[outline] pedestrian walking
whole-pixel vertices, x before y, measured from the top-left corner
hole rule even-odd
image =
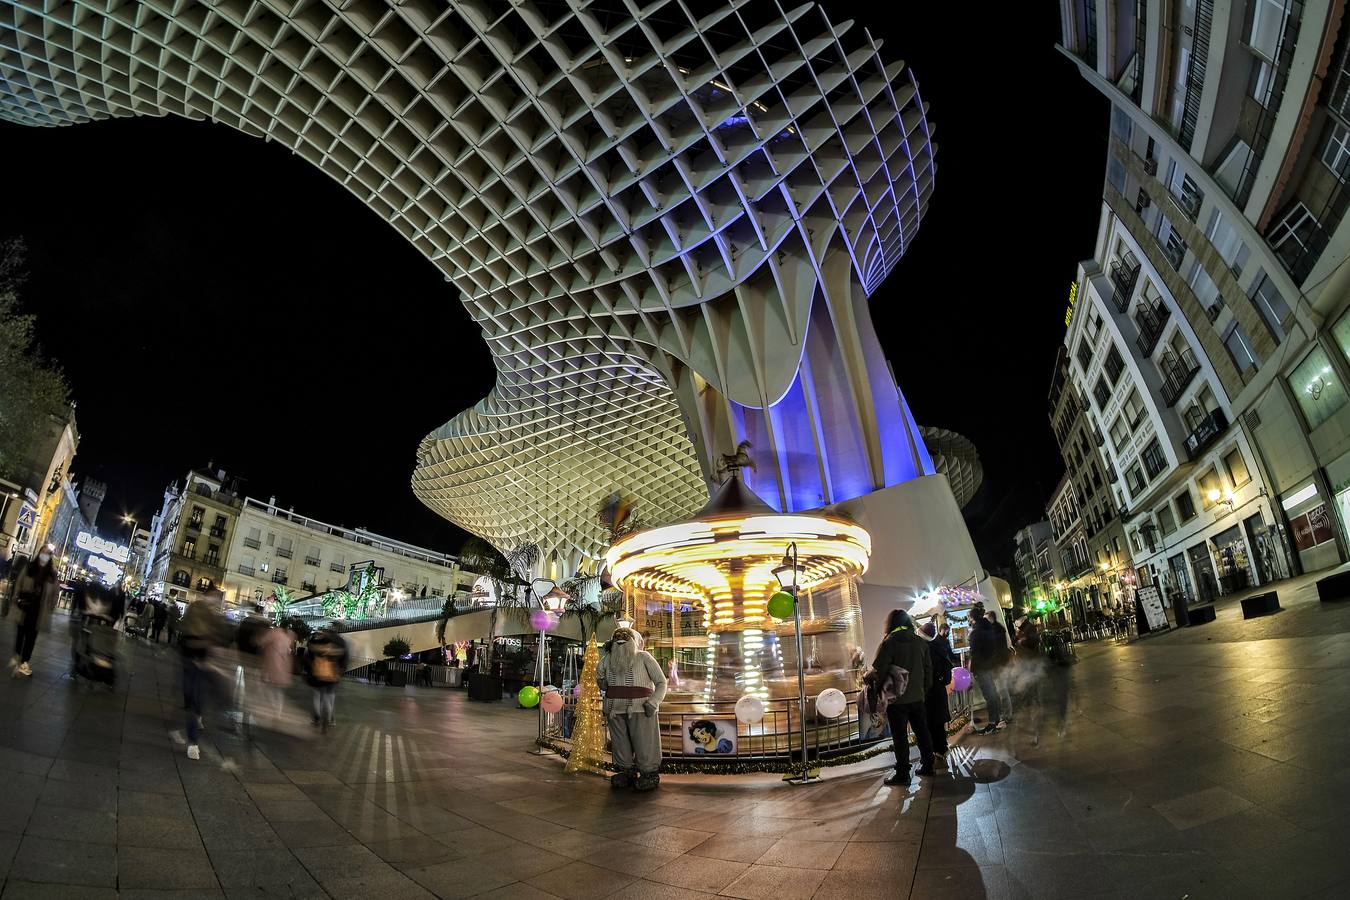
[[[1038,747],[1043,721],[1043,692],[1046,686],[1045,660],[1042,648],[1042,636],[1040,628],[1030,617],[1024,614],[1014,621],[1015,631],[1014,643],[1017,653],[1013,678],[1018,690],[1020,708],[1024,710],[1031,728],[1031,744]]]
[[[180,612],[177,600],[170,597],[162,600],[165,610],[165,619],[168,636],[168,641],[171,646],[177,643],[179,635]]]
[[[986,614],[987,619],[993,626],[998,638],[998,645],[1001,649],[1001,657],[994,678],[995,687],[998,692],[1003,722],[1010,725],[1013,721],[1014,706],[1013,701],[1014,649],[1012,639],[1001,621],[1001,610],[995,609]]]
[[[913,730],[920,753],[920,767],[916,773],[921,776],[933,776],[934,751],[925,708],[924,700],[933,682],[933,668],[928,646],[915,632],[912,619],[906,611],[896,609],[889,614],[886,624],[886,634],[879,646],[872,667],[872,676],[881,687],[881,702],[885,704],[896,757],[896,771],[885,780],[886,785],[910,785],[909,747],[906,726]]]
[[[162,633],[167,621],[167,613],[166,604],[159,600],[153,601],[152,626],[151,638],[154,643],[159,643],[161,638]]]
[[[309,639],[307,652],[308,668],[308,681],[313,689],[314,725],[325,731],[334,723],[335,698],[336,690],[346,666],[348,654],[345,640],[329,626],[322,629]]]
[[[1006,658],[1006,649],[999,631],[984,613],[982,605],[973,609],[971,629],[968,637],[970,652],[970,667],[985,701],[987,722],[983,728],[974,728],[972,714],[972,727],[975,733],[988,734],[1007,726],[1001,716],[1000,700],[996,680],[1000,668]]]
[[[10,592],[13,597],[12,605],[18,615],[14,655],[9,665],[16,677],[32,677],[30,662],[40,627],[45,621],[54,607],[58,591],[58,583],[51,546],[43,546],[34,557],[23,559],[15,564],[11,572],[12,583]]]
[[[933,684],[925,696],[925,711],[936,760],[945,760],[945,755],[948,751],[947,724],[950,720],[947,689],[952,679],[952,670],[959,662],[946,635],[938,632],[933,622],[928,622],[919,632],[929,640],[928,647],[933,670]]]
[[[200,758],[198,739],[203,720],[208,694],[220,695],[209,656],[229,641],[229,627],[223,616],[223,593],[212,591],[189,604],[181,625],[180,647],[182,663],[182,684],[185,703],[187,756],[194,761]]]
[[[295,634],[284,626],[275,626],[261,635],[258,642],[261,656],[261,679],[264,698],[262,706],[265,712],[270,714],[274,729],[280,721],[284,712],[286,690],[290,686],[293,675],[293,648],[295,641]]]

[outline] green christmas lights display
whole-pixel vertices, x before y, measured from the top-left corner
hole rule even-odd
[[[288,617],[287,611],[292,601],[292,596],[289,590],[283,585],[276,586],[270,599],[272,617],[274,625],[279,625]]]
[[[387,615],[387,596],[381,591],[373,564],[367,566],[359,580],[361,587],[357,592],[342,590],[332,591],[325,595],[322,604],[324,615],[330,619],[351,621]]]
[[[1026,614],[1033,619],[1040,618],[1058,612],[1064,608],[1063,600],[1056,596],[1048,597],[1036,590],[1031,596],[1026,606]]]

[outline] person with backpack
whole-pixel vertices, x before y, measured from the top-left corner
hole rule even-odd
[[[325,731],[334,723],[335,695],[338,684],[346,667],[348,652],[346,643],[331,626],[326,626],[309,639],[307,651],[308,681],[313,689],[314,725]]]
[[[921,628],[920,634],[928,640],[928,648],[933,669],[933,684],[925,696],[925,711],[936,760],[944,760],[949,748],[947,738],[947,723],[951,720],[946,688],[951,684],[953,669],[959,662],[946,635],[938,632],[934,623],[930,621]]]
[[[44,545],[34,557],[23,559],[14,565],[11,571],[11,595],[19,616],[16,634],[14,655],[9,664],[15,677],[31,677],[33,673],[29,663],[33,652],[40,627],[55,606],[59,587],[51,546]]]
[[[908,786],[910,782],[909,746],[906,725],[913,730],[920,753],[920,767],[916,773],[921,776],[933,776],[934,753],[924,700],[934,681],[932,663],[928,646],[915,632],[913,620],[906,611],[895,609],[887,617],[885,635],[878,648],[872,667],[875,682],[879,685],[893,741],[896,760],[896,771],[884,781],[887,786]]]

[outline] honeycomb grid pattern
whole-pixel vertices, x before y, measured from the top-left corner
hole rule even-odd
[[[332,176],[396,228],[453,281],[488,341],[499,375],[491,395],[422,440],[413,477],[414,492],[436,512],[505,548],[528,537],[571,562],[600,555],[605,537],[592,516],[599,498],[618,488],[639,497],[641,517],[654,524],[688,515],[707,497],[692,439],[702,438],[682,414],[668,383],[673,360],[707,372],[736,350],[725,330],[764,314],[743,303],[742,286],[790,313],[803,294],[784,273],[803,259],[819,273],[827,256],[846,253],[858,283],[870,294],[912,241],[933,188],[933,148],[917,83],[901,62],[883,63],[878,42],[851,22],[835,23],[814,3],[786,7],[773,0],[212,0],[78,0],[72,2],[0,0],[0,118],[24,125],[64,125],[113,116],[173,114],[218,122],[285,145]],[[731,309],[713,322],[705,307]]]

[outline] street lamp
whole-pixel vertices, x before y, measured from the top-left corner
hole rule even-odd
[[[797,777],[788,780],[802,785],[819,779],[809,772],[806,727],[806,702],[804,674],[803,646],[800,611],[797,595],[801,576],[805,570],[799,564],[797,544],[792,541],[788,546],[781,565],[772,570],[782,590],[792,595],[796,651],[796,661],[798,684],[798,698],[801,751],[801,774]]]
[[[128,551],[128,561],[131,559],[131,551],[134,545],[135,532],[137,521],[130,513],[124,513],[121,517],[121,522],[129,526]],[[130,563],[128,562],[127,567],[124,569],[123,584],[131,580]]]
[[[1228,508],[1227,513],[1233,513],[1235,506],[1235,499],[1232,491],[1222,492],[1217,488],[1211,488],[1207,493],[1207,498],[1212,505],[1226,505]]]

